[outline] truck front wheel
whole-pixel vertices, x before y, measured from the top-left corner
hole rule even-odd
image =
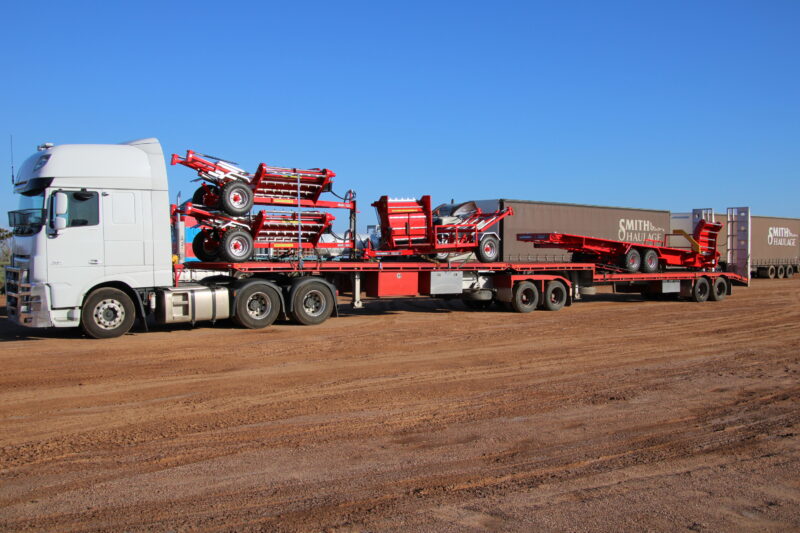
[[[85,301],[81,314],[81,326],[84,332],[89,336],[96,339],[118,337],[129,331],[135,319],[135,308],[131,299],[125,292],[111,287],[94,290]]]

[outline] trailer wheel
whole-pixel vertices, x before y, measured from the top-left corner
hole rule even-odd
[[[500,241],[497,236],[490,234],[485,234],[480,240],[479,246],[477,250],[477,256],[480,262],[488,263],[497,261],[500,254]]]
[[[202,262],[216,262],[219,258],[219,244],[214,242],[209,239],[209,235],[201,231],[194,238],[192,242],[192,249],[195,256]]]
[[[514,286],[511,304],[513,310],[520,313],[527,313],[536,309],[539,299],[539,291],[534,283],[527,281],[523,281],[518,283]]]
[[[221,259],[230,262],[246,262],[251,258],[254,252],[254,243],[252,235],[248,232],[242,229],[234,229],[225,232],[221,239],[220,254]]]
[[[239,216],[249,213],[252,208],[254,201],[253,191],[244,183],[239,181],[233,181],[226,184],[222,187],[220,201],[222,209],[230,215]]]
[[[301,286],[294,294],[292,304],[291,315],[294,320],[300,324],[305,325],[315,325],[324,322],[333,312],[334,301],[329,289],[323,284],[319,282],[310,282]]]
[[[641,271],[645,273],[653,273],[657,271],[659,266],[659,259],[658,254],[655,250],[651,249],[647,249],[644,253],[642,260]]]
[[[626,269],[630,272],[636,272],[640,269],[642,262],[641,255],[637,249],[631,248],[624,256],[622,262],[622,267]]]
[[[192,197],[192,205],[199,205],[214,209],[219,208],[219,189],[216,187],[200,186],[195,192]]]
[[[787,265],[785,269],[785,277],[788,278],[792,278],[795,272],[794,266],[792,265]]]
[[[564,307],[566,303],[568,294],[567,289],[563,282],[556,280],[552,280],[547,285],[544,294],[542,305],[544,310],[553,311],[557,311]]]
[[[726,279],[723,277],[716,277],[711,286],[711,290],[708,298],[712,301],[721,301],[727,296],[728,286]]]
[[[278,316],[281,306],[279,296],[273,288],[264,283],[253,283],[236,292],[235,303],[235,313],[233,317],[234,322],[245,328],[252,329],[264,328],[272,324]]]
[[[784,278],[786,273],[785,266],[780,264],[777,268],[776,273],[776,278],[780,279]]]
[[[119,337],[129,331],[135,319],[135,308],[131,299],[124,291],[114,288],[108,287],[95,290],[85,300],[81,314],[81,326],[84,332],[89,336],[96,339]]]
[[[707,301],[710,295],[711,289],[710,284],[707,278],[702,277],[695,280],[691,295],[694,301],[700,303]]]
[[[771,265],[767,267],[767,277],[770,279],[775,279],[777,271],[776,267],[773,265]]]

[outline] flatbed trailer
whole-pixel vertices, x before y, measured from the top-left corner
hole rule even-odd
[[[309,259],[301,261],[231,263],[206,263],[194,262],[175,266],[177,291],[188,280],[199,281],[217,289],[230,288],[233,316],[263,316],[260,320],[243,324],[247,327],[265,327],[281,314],[302,324],[317,324],[338,313],[338,295],[350,292],[354,308],[363,307],[362,290],[371,298],[423,297],[461,298],[467,306],[478,309],[487,308],[496,303],[511,311],[527,313],[538,309],[556,311],[581,299],[587,288],[612,284],[617,292],[638,292],[647,298],[670,294],[698,302],[721,300],[731,293],[733,285],[748,285],[748,279],[730,272],[675,270],[653,273],[611,272],[594,263],[522,263],[363,261],[326,261]],[[250,305],[237,291],[249,286],[248,299],[253,290],[260,291],[260,304]],[[255,308],[268,302],[269,309],[279,309],[269,319]]]

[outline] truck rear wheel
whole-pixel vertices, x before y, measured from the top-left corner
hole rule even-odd
[[[691,295],[694,301],[700,303],[707,301],[710,295],[711,289],[710,283],[706,277],[702,277],[695,280]]]
[[[332,314],[335,303],[332,295],[328,287],[322,283],[315,281],[301,285],[294,293],[292,303],[291,316],[298,323],[304,325],[314,325],[322,323]]]
[[[794,266],[792,265],[787,265],[785,271],[785,277],[788,278],[792,278],[795,272]]]
[[[210,239],[210,235],[200,231],[194,238],[192,242],[192,250],[196,258],[203,262],[216,262],[219,258],[219,244],[214,244]]]
[[[566,303],[568,294],[567,289],[563,282],[556,280],[552,280],[547,285],[544,294],[542,305],[544,310],[553,311],[557,311],[563,308]]]
[[[516,284],[514,287],[512,296],[511,307],[514,311],[522,313],[527,313],[536,309],[539,301],[539,291],[534,283],[527,281],[523,281]]]
[[[786,273],[784,265],[778,265],[776,271],[776,278],[780,279],[784,278]]]
[[[84,332],[89,336],[96,339],[119,337],[129,331],[135,319],[135,308],[131,299],[124,291],[109,287],[95,290],[85,300],[81,314],[81,326]]]
[[[713,280],[711,287],[711,291],[708,298],[712,301],[720,301],[724,299],[727,295],[728,288],[727,281],[722,277],[718,277]]]
[[[220,204],[223,211],[234,216],[240,216],[249,213],[252,208],[254,201],[253,191],[245,183],[237,181],[233,181],[224,185],[221,190]]]
[[[252,235],[248,232],[242,229],[233,229],[225,232],[221,238],[220,251],[220,258],[229,262],[235,263],[248,261],[252,256],[254,252],[254,243]]]
[[[658,254],[655,250],[651,249],[647,249],[644,253],[641,266],[641,271],[645,273],[653,273],[657,271],[659,266],[659,259]]]
[[[273,288],[264,283],[252,283],[237,291],[234,304],[235,312],[233,319],[236,324],[249,329],[257,329],[269,326],[276,320],[281,308],[280,297]]]
[[[622,267],[626,269],[630,272],[636,272],[640,269],[642,262],[641,255],[637,249],[631,248],[624,256],[622,262]]]
[[[498,261],[500,254],[500,241],[498,237],[494,235],[488,234],[483,236],[480,240],[479,246],[477,250],[477,256],[480,262],[488,263]]]

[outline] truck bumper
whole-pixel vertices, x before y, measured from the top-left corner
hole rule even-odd
[[[22,279],[17,283],[7,283],[7,311],[8,319],[18,325],[35,328],[60,327],[74,327],[79,325],[79,309],[50,309],[49,287],[45,283],[27,283]]]

